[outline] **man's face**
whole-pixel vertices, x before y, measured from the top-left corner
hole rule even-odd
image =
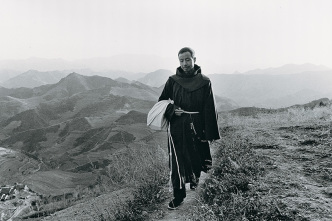
[[[180,65],[184,72],[189,72],[194,66],[196,60],[195,56],[193,59],[191,56],[190,52],[185,52],[181,54],[178,55],[179,59]]]

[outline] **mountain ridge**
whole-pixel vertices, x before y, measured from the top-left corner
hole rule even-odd
[[[332,69],[322,65],[316,65],[309,63],[305,63],[303,64],[298,65],[296,64],[286,64],[279,67],[276,67],[272,68],[272,67],[264,69],[256,69],[247,71],[242,73],[243,74],[249,75],[252,74],[265,74],[272,75],[291,74],[296,74],[311,71],[328,71]]]
[[[21,74],[11,78],[6,81],[1,83],[0,85],[7,88],[18,88],[22,87],[31,88],[37,87],[42,85],[58,83],[57,82],[68,74],[66,72],[56,71],[41,72],[36,70],[35,70],[30,70]]]
[[[304,103],[314,99],[318,99],[327,96],[332,97],[332,88],[329,86],[332,85],[332,70],[325,71],[310,71],[286,75],[261,75],[257,74],[253,75],[237,74],[227,75],[229,74],[219,74],[209,75],[216,95],[223,96],[233,100],[241,106],[254,106],[271,108],[284,107],[301,102]],[[292,103],[287,100],[293,96]],[[276,103],[271,102],[273,99]]]
[[[25,59],[9,60],[0,60],[0,70],[8,69],[6,70],[26,71],[30,69],[36,69],[42,71],[58,70],[83,69],[87,68],[92,69],[96,71],[115,70],[120,70],[130,72],[150,72],[162,68],[166,69],[175,65],[174,63],[175,59],[170,59],[150,54],[118,54],[108,57],[98,57],[82,59],[71,60],[71,61],[59,58],[54,59],[50,59],[33,57]]]
[[[332,97],[332,91],[329,86],[332,82],[331,78],[332,74],[331,69],[324,66],[320,66],[307,63],[301,65],[287,64],[281,67],[264,69],[253,70],[245,73],[233,74],[216,74],[208,75],[212,82],[215,95],[229,99],[240,106],[279,107],[283,107],[295,104],[300,102],[303,103],[322,97]],[[103,79],[113,86],[110,91],[115,95],[134,96],[141,99],[144,94],[149,100],[157,100],[159,95],[156,92],[160,94],[163,86],[169,76],[174,73],[166,69],[160,69],[146,74],[142,77],[137,76],[137,80],[127,80],[123,76],[111,83],[107,76]],[[30,89],[21,88],[21,93],[14,95],[12,90],[0,87],[0,93],[19,98],[27,98],[32,96],[37,93],[42,94],[44,90],[48,90],[48,86],[44,85],[39,87]],[[63,92],[62,96],[71,95],[76,92],[96,88],[96,86],[90,81],[91,86],[84,83],[85,78],[81,77],[81,84],[76,83],[69,87],[59,89]],[[47,99],[51,100],[55,95],[60,96],[57,91],[48,92]],[[292,70],[286,74],[285,70]],[[142,85],[147,85],[151,88],[149,88]],[[116,82],[121,83],[116,86]],[[93,77],[93,75],[85,77]]]
[[[171,75],[174,75],[174,73],[169,70],[163,69],[159,69],[155,71],[147,74],[143,77],[136,80],[147,85],[154,87],[159,87],[166,83],[166,82]],[[158,75],[158,77],[155,76]]]

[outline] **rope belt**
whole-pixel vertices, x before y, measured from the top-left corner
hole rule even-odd
[[[183,113],[190,114],[198,114],[200,112],[195,112],[183,111]]]

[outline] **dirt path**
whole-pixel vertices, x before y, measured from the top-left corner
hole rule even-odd
[[[159,218],[153,217],[155,218],[150,219],[151,221],[155,220],[168,221],[175,221],[173,220],[183,221],[188,220],[189,213],[188,213],[193,206],[197,204],[198,194],[201,188],[201,187],[205,180],[208,175],[209,174],[202,173],[198,187],[196,190],[190,190],[189,185],[188,183],[186,186],[186,193],[187,195],[184,201],[184,202],[178,209],[174,210],[169,210],[168,207],[167,209],[169,201],[173,198],[168,199],[163,205],[162,203],[160,210],[163,212],[158,212],[164,214],[163,218]]]
[[[169,199],[168,199],[162,204],[160,206],[159,210],[155,213],[151,215],[149,221],[153,221],[157,220],[164,221],[172,221],[176,220],[179,221],[183,221],[187,220],[190,216],[190,211],[195,205],[199,204],[199,192],[201,191],[203,183],[205,182],[206,178],[208,178],[209,174],[207,173],[202,172],[201,175],[200,179],[199,184],[196,190],[191,190],[190,188],[190,184],[186,184],[186,197],[183,204],[175,210],[169,210],[168,207],[169,201],[173,198],[172,193],[169,193]],[[214,156],[215,151],[217,143],[213,143],[211,146],[210,144],[212,157]],[[168,192],[168,185],[167,187],[166,186]]]

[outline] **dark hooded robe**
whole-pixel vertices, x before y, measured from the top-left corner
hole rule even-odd
[[[208,141],[216,140],[220,138],[217,121],[217,114],[210,79],[202,74],[199,66],[195,65],[191,74],[186,74],[181,67],[177,68],[176,74],[169,77],[169,78],[158,101],[171,99],[175,104],[169,104],[166,109],[165,116],[170,123],[170,138],[168,144],[169,150],[171,154],[170,160],[172,185],[174,189],[180,189],[184,188],[185,183],[194,182],[194,180],[200,177],[201,171],[207,172],[212,164],[212,160]],[[191,114],[184,113],[179,116],[175,116],[175,109],[179,107],[187,112],[200,112]]]

